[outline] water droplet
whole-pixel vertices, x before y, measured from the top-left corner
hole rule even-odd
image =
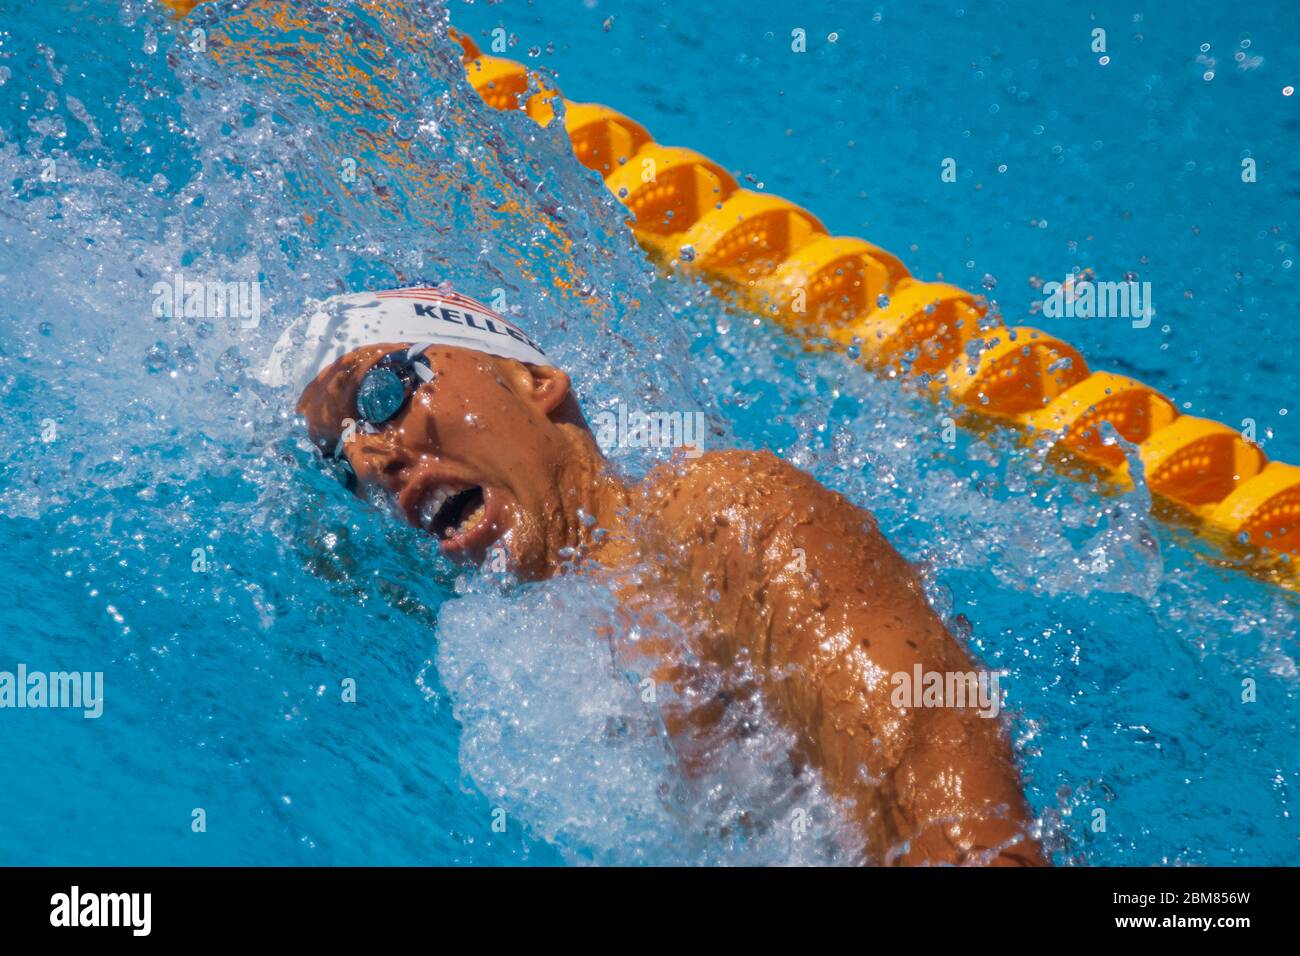
[[[232,346],[222,353],[217,359],[214,366],[218,377],[224,384],[233,384],[238,381],[247,363],[240,354],[238,347]]]
[[[145,354],[144,367],[151,375],[166,370],[170,363],[170,350],[166,343],[159,341],[149,348]]]

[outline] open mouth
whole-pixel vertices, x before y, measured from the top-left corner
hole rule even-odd
[[[487,544],[496,534],[496,512],[492,492],[480,485],[458,486],[438,485],[421,497],[415,510],[418,525],[438,539],[443,552],[449,554],[476,550]]]
[[[457,490],[442,486],[436,489],[421,502],[419,513],[421,526],[441,539],[468,532],[479,524],[486,516],[485,499],[480,485]]]

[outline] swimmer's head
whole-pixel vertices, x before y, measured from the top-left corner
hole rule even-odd
[[[527,576],[541,574],[566,539],[585,476],[574,473],[599,462],[599,452],[571,392],[570,381],[521,330],[477,301],[435,290],[409,289],[328,300],[308,322],[307,330],[290,328],[277,346],[265,377],[269,381],[293,385],[306,381],[297,406],[321,452],[341,459],[355,477],[357,493],[387,492],[407,521],[437,536],[444,555],[481,561],[498,544],[505,548],[511,566]]]

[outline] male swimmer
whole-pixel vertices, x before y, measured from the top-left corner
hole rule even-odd
[[[972,706],[895,706],[893,674],[973,672],[973,663],[932,612],[912,570],[877,529],[871,515],[768,452],[720,451],[675,459],[631,485],[608,467],[571,391],[570,380],[521,329],[479,302],[443,289],[414,288],[334,297],[280,337],[268,366],[268,382],[303,387],[298,407],[318,448],[345,463],[359,493],[386,492],[411,524],[437,536],[442,554],[475,563],[502,546],[513,571],[527,580],[552,576],[580,554],[586,566],[605,570],[650,653],[664,652],[654,678],[689,682],[668,638],[655,642],[653,628],[691,636],[690,654],[723,669],[746,669],[769,710],[797,741],[795,761],[817,767],[831,793],[850,807],[871,859],[894,864],[1041,865],[1043,861],[1001,722]],[[689,773],[693,737],[728,703],[725,693],[692,703],[689,687],[682,689],[688,710],[665,714],[665,723]]]

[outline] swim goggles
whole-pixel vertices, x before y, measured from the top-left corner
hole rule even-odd
[[[427,346],[418,344],[388,354],[368,370],[362,380],[356,396],[356,411],[358,424],[381,425],[398,415],[419,387],[434,380],[436,375],[423,352]]]
[[[364,432],[371,433],[400,414],[420,386],[435,381],[436,374],[424,352],[430,342],[396,350],[386,355],[371,367],[362,378],[355,401],[356,427]],[[355,489],[356,476],[344,453],[344,436],[341,435],[331,456],[345,472],[345,482],[350,491]]]

